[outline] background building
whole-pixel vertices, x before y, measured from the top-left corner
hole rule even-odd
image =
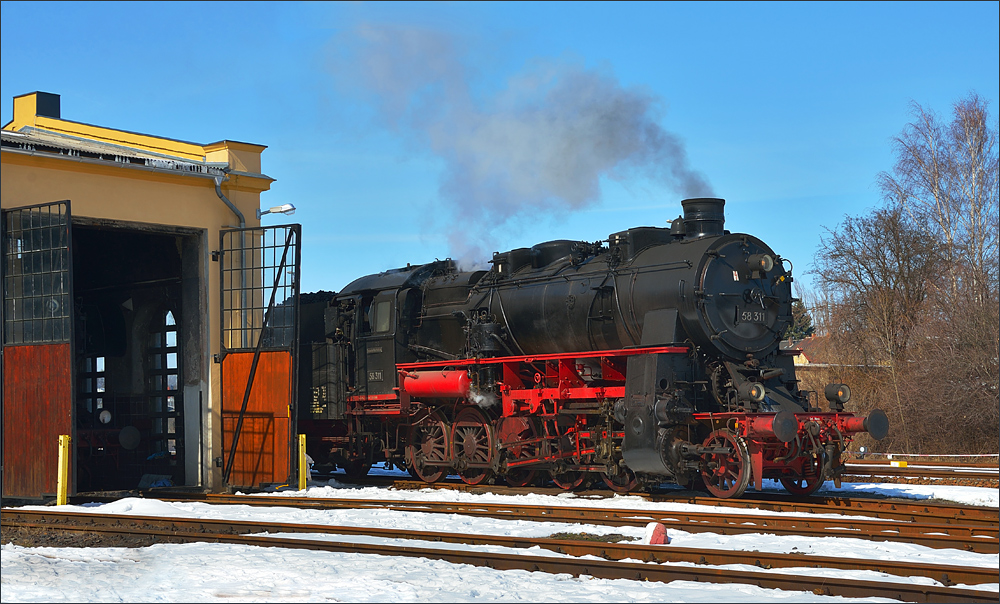
[[[59,95],[37,92],[14,98],[14,118],[2,128],[3,345],[2,414],[3,497],[37,497],[54,492],[58,434],[73,436],[72,491],[113,490],[168,484],[217,489],[287,480],[292,468],[295,321],[298,288],[299,226],[260,228],[259,198],[274,180],[261,172],[261,145],[226,140],[205,145],[62,120]],[[256,370],[252,389],[246,386],[253,366]],[[230,455],[238,431],[238,449]]]

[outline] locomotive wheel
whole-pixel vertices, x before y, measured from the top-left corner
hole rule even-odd
[[[477,407],[467,407],[458,413],[452,428],[452,445],[455,459],[460,462],[460,467],[470,463],[481,464],[492,464],[495,438],[488,419]],[[488,478],[492,476],[492,470],[488,467],[465,467],[459,471],[459,475],[464,482],[471,485],[477,485],[482,483]]]
[[[703,455],[704,466],[701,473],[706,488],[715,496],[721,498],[736,498],[741,496],[745,491],[749,483],[751,471],[749,455],[744,441],[726,429],[722,429],[711,432],[704,442],[704,446],[708,448],[728,448],[730,453],[707,453]]]
[[[500,424],[497,435],[500,442],[506,444],[537,439],[537,430],[531,418],[521,417],[505,417]],[[519,487],[528,486],[534,482],[538,474],[536,470],[529,467],[518,467],[508,470],[504,476],[508,486]],[[538,443],[530,444],[516,444],[507,448],[509,457],[516,460],[534,458],[538,455]]]
[[[577,471],[569,471],[558,473],[554,470],[550,470],[550,477],[557,487],[566,490],[572,490],[578,488],[583,482],[585,473]]]
[[[802,476],[796,477],[781,477],[779,480],[783,487],[789,492],[796,495],[805,496],[811,495],[817,491],[825,482],[823,474],[823,461],[822,457],[811,457],[803,460],[802,466]]]
[[[446,474],[446,463],[448,459],[448,427],[440,414],[434,413],[419,423],[411,427],[409,439],[408,453],[409,469],[414,476],[429,484],[438,481]]]
[[[633,472],[626,468],[621,468],[617,474],[610,474],[606,472],[601,473],[602,480],[611,490],[617,493],[626,493],[635,489],[638,484],[637,478]]]

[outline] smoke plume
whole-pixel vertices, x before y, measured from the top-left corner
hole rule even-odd
[[[388,126],[410,137],[410,141],[440,157],[446,165],[440,191],[460,228],[448,229],[453,258],[483,261],[496,248],[490,232],[519,219],[530,219],[534,213],[578,209],[600,198],[600,177],[623,180],[642,176],[666,185],[685,197],[712,196],[711,188],[702,175],[689,167],[683,143],[659,124],[662,101],[645,89],[623,87],[608,70],[588,69],[573,60],[538,60],[493,94],[483,94],[471,87],[472,77],[458,38],[440,32],[413,28],[365,25],[357,29],[347,45],[351,55],[341,71],[368,90]]]

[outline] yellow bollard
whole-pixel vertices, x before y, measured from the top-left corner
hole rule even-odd
[[[299,472],[298,489],[303,491],[307,489],[308,468],[306,460],[306,434],[299,434],[299,447],[298,445],[299,459]]]
[[[69,435],[60,435],[58,441],[58,447],[57,492],[56,505],[66,505],[68,500],[70,448],[71,438]]]

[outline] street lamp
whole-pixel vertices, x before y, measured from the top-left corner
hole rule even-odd
[[[267,210],[260,210],[259,207],[256,211],[258,221],[262,215],[279,213],[287,215],[291,215],[295,213],[295,207],[291,204],[283,204],[283,205],[272,207]]]

